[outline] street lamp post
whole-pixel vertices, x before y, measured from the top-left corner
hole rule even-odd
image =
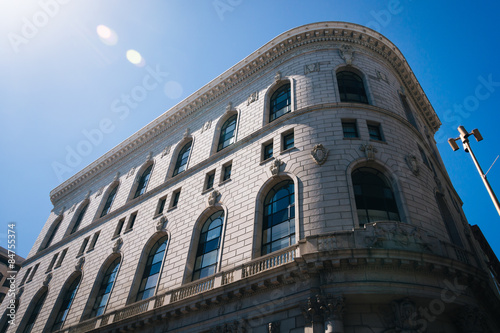
[[[470,154],[477,169],[490,196],[499,215],[500,215],[500,204],[483,171],[473,152],[469,143],[468,137],[473,135],[479,143],[483,139],[478,129],[475,129],[468,133],[464,126],[459,126],[458,131],[460,132],[460,136],[456,138],[449,138],[448,141],[453,151],[460,149],[456,142],[457,140],[461,140],[463,144],[465,152]]]

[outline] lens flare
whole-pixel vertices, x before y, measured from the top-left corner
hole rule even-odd
[[[118,41],[118,37],[116,33],[111,29],[108,27],[104,25],[98,25],[96,29],[98,35],[100,39],[104,44],[112,46],[112,45],[116,45]]]
[[[144,59],[138,51],[131,49],[126,52],[126,57],[128,61],[135,65],[139,67],[143,67],[145,65],[145,61]]]

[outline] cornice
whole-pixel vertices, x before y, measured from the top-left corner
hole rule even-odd
[[[51,191],[50,196],[51,202],[55,205],[60,198],[111,166],[116,162],[144,145],[160,134],[170,129],[181,121],[203,109],[206,105],[227,94],[227,92],[290,51],[312,43],[332,42],[351,43],[368,49],[385,59],[396,71],[419,110],[434,134],[441,124],[434,110],[405,58],[396,46],[381,34],[371,29],[355,24],[343,22],[319,22],[298,27],[290,30],[278,36],[248,56],[188,97],[161,115],[127,139],[87,166]]]

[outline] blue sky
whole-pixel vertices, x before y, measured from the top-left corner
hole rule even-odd
[[[155,1],[0,0],[0,7],[0,155],[2,159],[0,166],[0,246],[6,247],[7,223],[16,222],[18,254],[26,256],[52,209],[48,194],[51,190],[186,97],[282,32],[304,24],[322,21],[346,21],[368,26],[382,33],[402,51],[443,124],[436,137],[439,149],[454,185],[464,203],[464,209],[469,223],[479,225],[496,253],[500,253],[500,220],[470,158],[463,150],[452,152],[446,141],[448,137],[457,136],[456,126],[463,125],[469,130],[480,128],[484,141],[471,143],[485,171],[500,153],[497,143],[500,99],[500,68],[498,64],[500,29],[497,23],[500,3],[492,1],[476,1],[473,6],[461,6],[455,1],[332,1],[235,0]],[[152,71],[158,73],[140,102],[118,109],[127,102],[123,99]],[[500,161],[488,173],[489,181],[500,196]],[[81,146],[87,135],[101,126],[107,131],[90,146]],[[137,66],[128,61],[125,53],[133,48],[143,56],[144,67]],[[71,160],[71,167],[65,161],[70,151],[86,147],[85,154]],[[110,38],[100,38],[96,30],[100,24],[113,30]],[[66,165],[68,169],[53,171],[58,163]]]

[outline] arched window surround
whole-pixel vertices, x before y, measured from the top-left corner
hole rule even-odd
[[[54,240],[58,231],[59,231],[61,225],[64,217],[64,215],[58,215],[52,223],[44,237],[42,241],[38,250],[38,252],[43,250],[47,248],[52,244],[54,243]]]
[[[239,125],[240,121],[240,114],[241,114],[240,110],[234,109],[225,112],[219,119],[216,125],[212,142],[211,150],[210,151],[210,156],[218,152],[218,148],[220,137],[222,127],[228,119],[236,114],[236,123],[233,137],[234,139],[234,144],[237,142]]]
[[[80,221],[80,225],[77,230],[74,231],[77,232],[80,228],[81,224],[85,218],[85,216],[90,212],[88,212],[90,205],[90,200],[85,198],[75,211],[64,236],[65,237],[71,234],[72,229],[74,228],[79,216],[83,209],[86,209],[86,211],[83,217],[82,216],[82,221]]]
[[[140,179],[141,179],[144,172],[151,166],[152,166],[150,173],[149,178],[147,182],[146,187],[143,194],[137,197],[138,198],[145,194],[151,182],[155,167],[156,162],[153,160],[149,160],[144,163],[143,164],[136,173],[132,186],[127,199],[127,202],[134,199],[135,194],[139,185]]]
[[[291,111],[287,113],[293,113],[296,109],[295,79],[288,77],[282,77],[280,80],[274,81],[272,85],[266,90],[264,97],[264,107],[263,120],[262,122],[263,126],[270,123],[269,119],[270,115],[271,107],[271,98],[274,93],[285,84],[290,84]],[[274,122],[278,121],[279,117],[272,121]]]
[[[27,321],[29,320],[33,313],[38,302],[40,301],[41,297],[45,297],[44,303],[46,299],[48,294],[48,288],[44,286],[38,290],[34,296],[31,300],[25,312],[21,321],[19,321],[19,325],[16,332],[24,332],[24,331],[27,327]],[[35,325],[37,320],[40,313],[40,310],[36,318],[34,323]],[[31,330],[30,332],[36,332],[32,330]],[[43,304],[42,302],[42,306],[43,308]]]
[[[158,293],[168,252],[171,241],[171,233],[168,231],[158,231],[151,236],[143,248],[140,256],[139,263],[135,272],[133,281],[126,304],[131,304],[136,302],[136,299],[145,268],[146,268],[147,260],[153,247],[156,243],[158,241],[166,235],[168,239],[166,246],[164,255],[160,269],[158,278],[155,289],[154,296]]]
[[[401,222],[407,223],[411,223],[405,198],[401,190],[401,185],[399,182],[399,178],[392,176],[397,174],[381,161],[366,161],[366,158],[359,158],[351,163],[346,170],[346,179],[347,181],[352,214],[353,228],[360,228],[360,224],[357,212],[352,175],[355,170],[361,168],[370,168],[380,172],[386,179],[388,181],[394,195],[398,210]]]
[[[117,188],[117,192],[110,207],[110,211],[104,216],[101,218],[104,218],[108,215],[113,211],[113,207],[116,203],[116,198],[117,198],[120,185],[121,185],[119,180],[115,180],[110,183],[107,188],[100,197],[101,201],[99,204],[97,211],[93,220],[95,220],[94,221],[102,217],[101,216],[101,214],[110,193],[114,188]]]
[[[63,285],[58,295],[58,296],[46,323],[43,332],[52,332],[52,327],[54,326],[56,318],[61,309],[62,303],[65,296],[73,282],[77,279],[80,279],[75,291],[75,294],[69,308],[68,313],[65,318],[64,322],[62,324],[63,328],[69,314],[71,314],[71,309],[74,303],[75,305],[75,300],[78,296],[78,292],[82,284],[83,277],[83,273],[79,271],[74,271],[66,280]]]
[[[170,165],[169,166],[165,181],[173,177],[173,173],[175,168],[179,153],[185,145],[191,141],[191,146],[189,156],[186,163],[186,167],[185,171],[181,172],[182,173],[188,170],[193,155],[193,151],[195,144],[195,139],[192,135],[187,135],[177,144],[171,155]]]
[[[294,195],[295,217],[295,241],[297,244],[299,240],[303,238],[304,230],[302,223],[299,221],[302,221],[302,200],[301,181],[294,174],[286,172],[281,172],[279,176],[272,177],[263,184],[257,194],[256,199],[255,207],[254,228],[252,252],[252,259],[262,256],[262,233],[264,218],[264,202],[267,195],[275,186],[284,181],[289,180],[293,181],[294,185]]]
[[[226,228],[227,224],[228,214],[227,208],[219,203],[218,203],[211,207],[205,209],[195,222],[193,229],[186,265],[183,281],[183,283],[187,283],[192,281],[193,274],[195,262],[197,256],[197,252],[200,238],[201,231],[206,221],[210,217],[215,213],[222,210],[224,213],[224,220],[221,232],[221,238],[219,247],[219,251],[217,260],[216,274],[220,271],[221,267],[221,261],[223,253]]]
[[[89,319],[95,303],[97,297],[105,274],[112,263],[118,258],[120,259],[118,266],[118,270],[111,290],[109,294],[112,296],[116,284],[116,280],[119,275],[120,271],[123,261],[123,256],[117,253],[113,253],[104,261],[95,278],[93,286],[82,314],[81,320]],[[109,304],[109,298],[105,307],[104,313],[106,313],[106,309]]]
[[[336,97],[337,103],[357,103],[355,102],[342,102],[340,98],[339,83],[338,85],[337,74],[340,72],[346,71],[351,72],[357,75],[362,79],[364,88],[368,102],[365,104],[369,105],[375,105],[373,99],[368,81],[365,74],[360,69],[353,65],[345,66],[347,65],[343,64],[338,66],[332,70],[332,74],[334,82],[334,86]],[[366,103],[359,103],[364,104]]]

